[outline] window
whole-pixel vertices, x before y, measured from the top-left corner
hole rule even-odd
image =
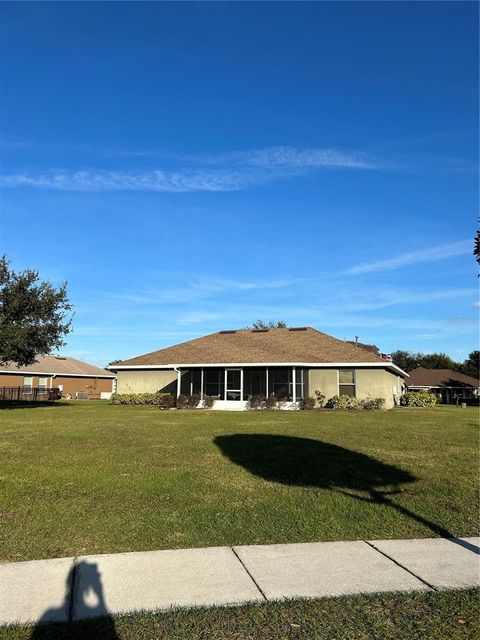
[[[38,389],[38,393],[42,394],[46,393],[47,389],[47,377],[39,377]]]
[[[26,394],[30,394],[32,393],[33,381],[33,377],[29,376],[25,376],[24,378],[23,385],[23,393]]]
[[[355,374],[354,370],[342,369],[344,370],[339,370],[339,395],[345,395],[355,397]]]

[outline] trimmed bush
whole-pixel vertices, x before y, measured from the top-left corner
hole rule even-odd
[[[402,406],[419,407],[429,407],[434,406],[437,402],[437,398],[435,394],[430,391],[426,390],[425,391],[411,392],[406,392],[400,399],[400,403]]]
[[[186,395],[188,394],[181,394],[177,399],[177,408],[182,409],[192,409],[197,408],[201,401],[201,397],[200,394]]]
[[[326,406],[329,408],[340,410],[346,410],[349,406],[352,399],[351,396],[343,395],[335,395],[327,401]]]
[[[384,408],[385,402],[384,398],[379,397],[377,398],[368,398],[361,401],[362,408],[365,410],[380,410]]]
[[[174,407],[175,405],[175,399],[173,395],[169,393],[159,393],[158,396],[158,405],[159,409],[170,409]]]
[[[298,402],[298,406],[300,410],[313,410],[315,407],[316,400],[314,398],[306,397],[307,398],[303,398]]]
[[[204,396],[203,401],[203,408],[206,409],[210,409],[213,407],[215,400],[216,399],[212,396]]]
[[[116,405],[155,405],[159,404],[159,398],[162,394],[156,393],[121,393],[123,394],[116,393],[111,395],[110,403]]]
[[[340,410],[378,410],[384,408],[385,400],[382,398],[369,398],[362,400],[346,395],[336,395],[329,399],[326,405],[329,408]]]
[[[326,396],[320,391],[319,390],[315,390],[316,401],[319,407],[319,408],[323,408],[325,405]]]
[[[250,400],[250,409],[254,410],[258,410],[262,408],[263,408],[265,399],[262,395],[253,395]]]
[[[265,399],[266,409],[272,410],[277,408],[279,400],[274,396],[270,396]]]

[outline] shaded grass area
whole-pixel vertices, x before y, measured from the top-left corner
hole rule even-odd
[[[0,640],[83,640],[87,639],[118,640],[299,640],[439,640],[472,640],[480,638],[479,617],[479,590],[467,590],[421,593],[350,596],[318,600],[303,600],[225,608],[178,610],[156,613],[147,613],[66,624],[0,629]]]
[[[126,407],[91,401],[0,411],[0,560],[8,561],[137,550],[243,544],[331,540],[430,537],[437,535],[469,536],[478,534],[478,408],[437,407],[430,409],[399,409],[388,412],[250,412],[160,411],[152,407]]]

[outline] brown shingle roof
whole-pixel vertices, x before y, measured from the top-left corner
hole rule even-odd
[[[448,369],[430,369],[419,367],[409,372],[410,378],[407,383],[409,387],[415,386],[448,387],[478,387],[480,382],[471,376]]]
[[[227,363],[304,363],[355,362],[385,362],[381,357],[357,346],[352,345],[309,327],[292,329],[277,328],[266,331],[242,330],[219,332],[140,356],[118,363],[118,366],[138,365],[222,364]]]
[[[47,355],[43,356],[38,356],[34,364],[26,366],[18,366],[14,363],[8,362],[0,367],[0,372],[6,371],[24,373],[44,373],[62,375],[60,374],[76,375],[90,375],[93,377],[103,376],[110,377],[116,377],[112,373],[106,370],[70,357]]]

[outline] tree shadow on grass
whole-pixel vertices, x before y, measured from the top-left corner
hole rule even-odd
[[[215,437],[214,442],[226,457],[236,464],[245,468],[251,473],[264,479],[286,485],[309,486],[338,492],[355,499],[374,504],[383,504],[391,508],[430,529],[435,535],[447,538],[453,538],[456,543],[479,554],[479,548],[466,541],[456,538],[445,528],[394,502],[390,496],[399,493],[401,485],[415,482],[418,478],[408,471],[392,465],[384,463],[370,456],[332,444],[312,439],[280,435],[260,434],[234,434]],[[354,491],[366,492],[368,497],[357,495]]]
[[[23,402],[16,402],[0,401],[0,411],[3,410],[30,409],[35,409],[43,407],[67,407],[72,405],[62,402],[58,401],[52,402],[29,402],[31,401]]]

